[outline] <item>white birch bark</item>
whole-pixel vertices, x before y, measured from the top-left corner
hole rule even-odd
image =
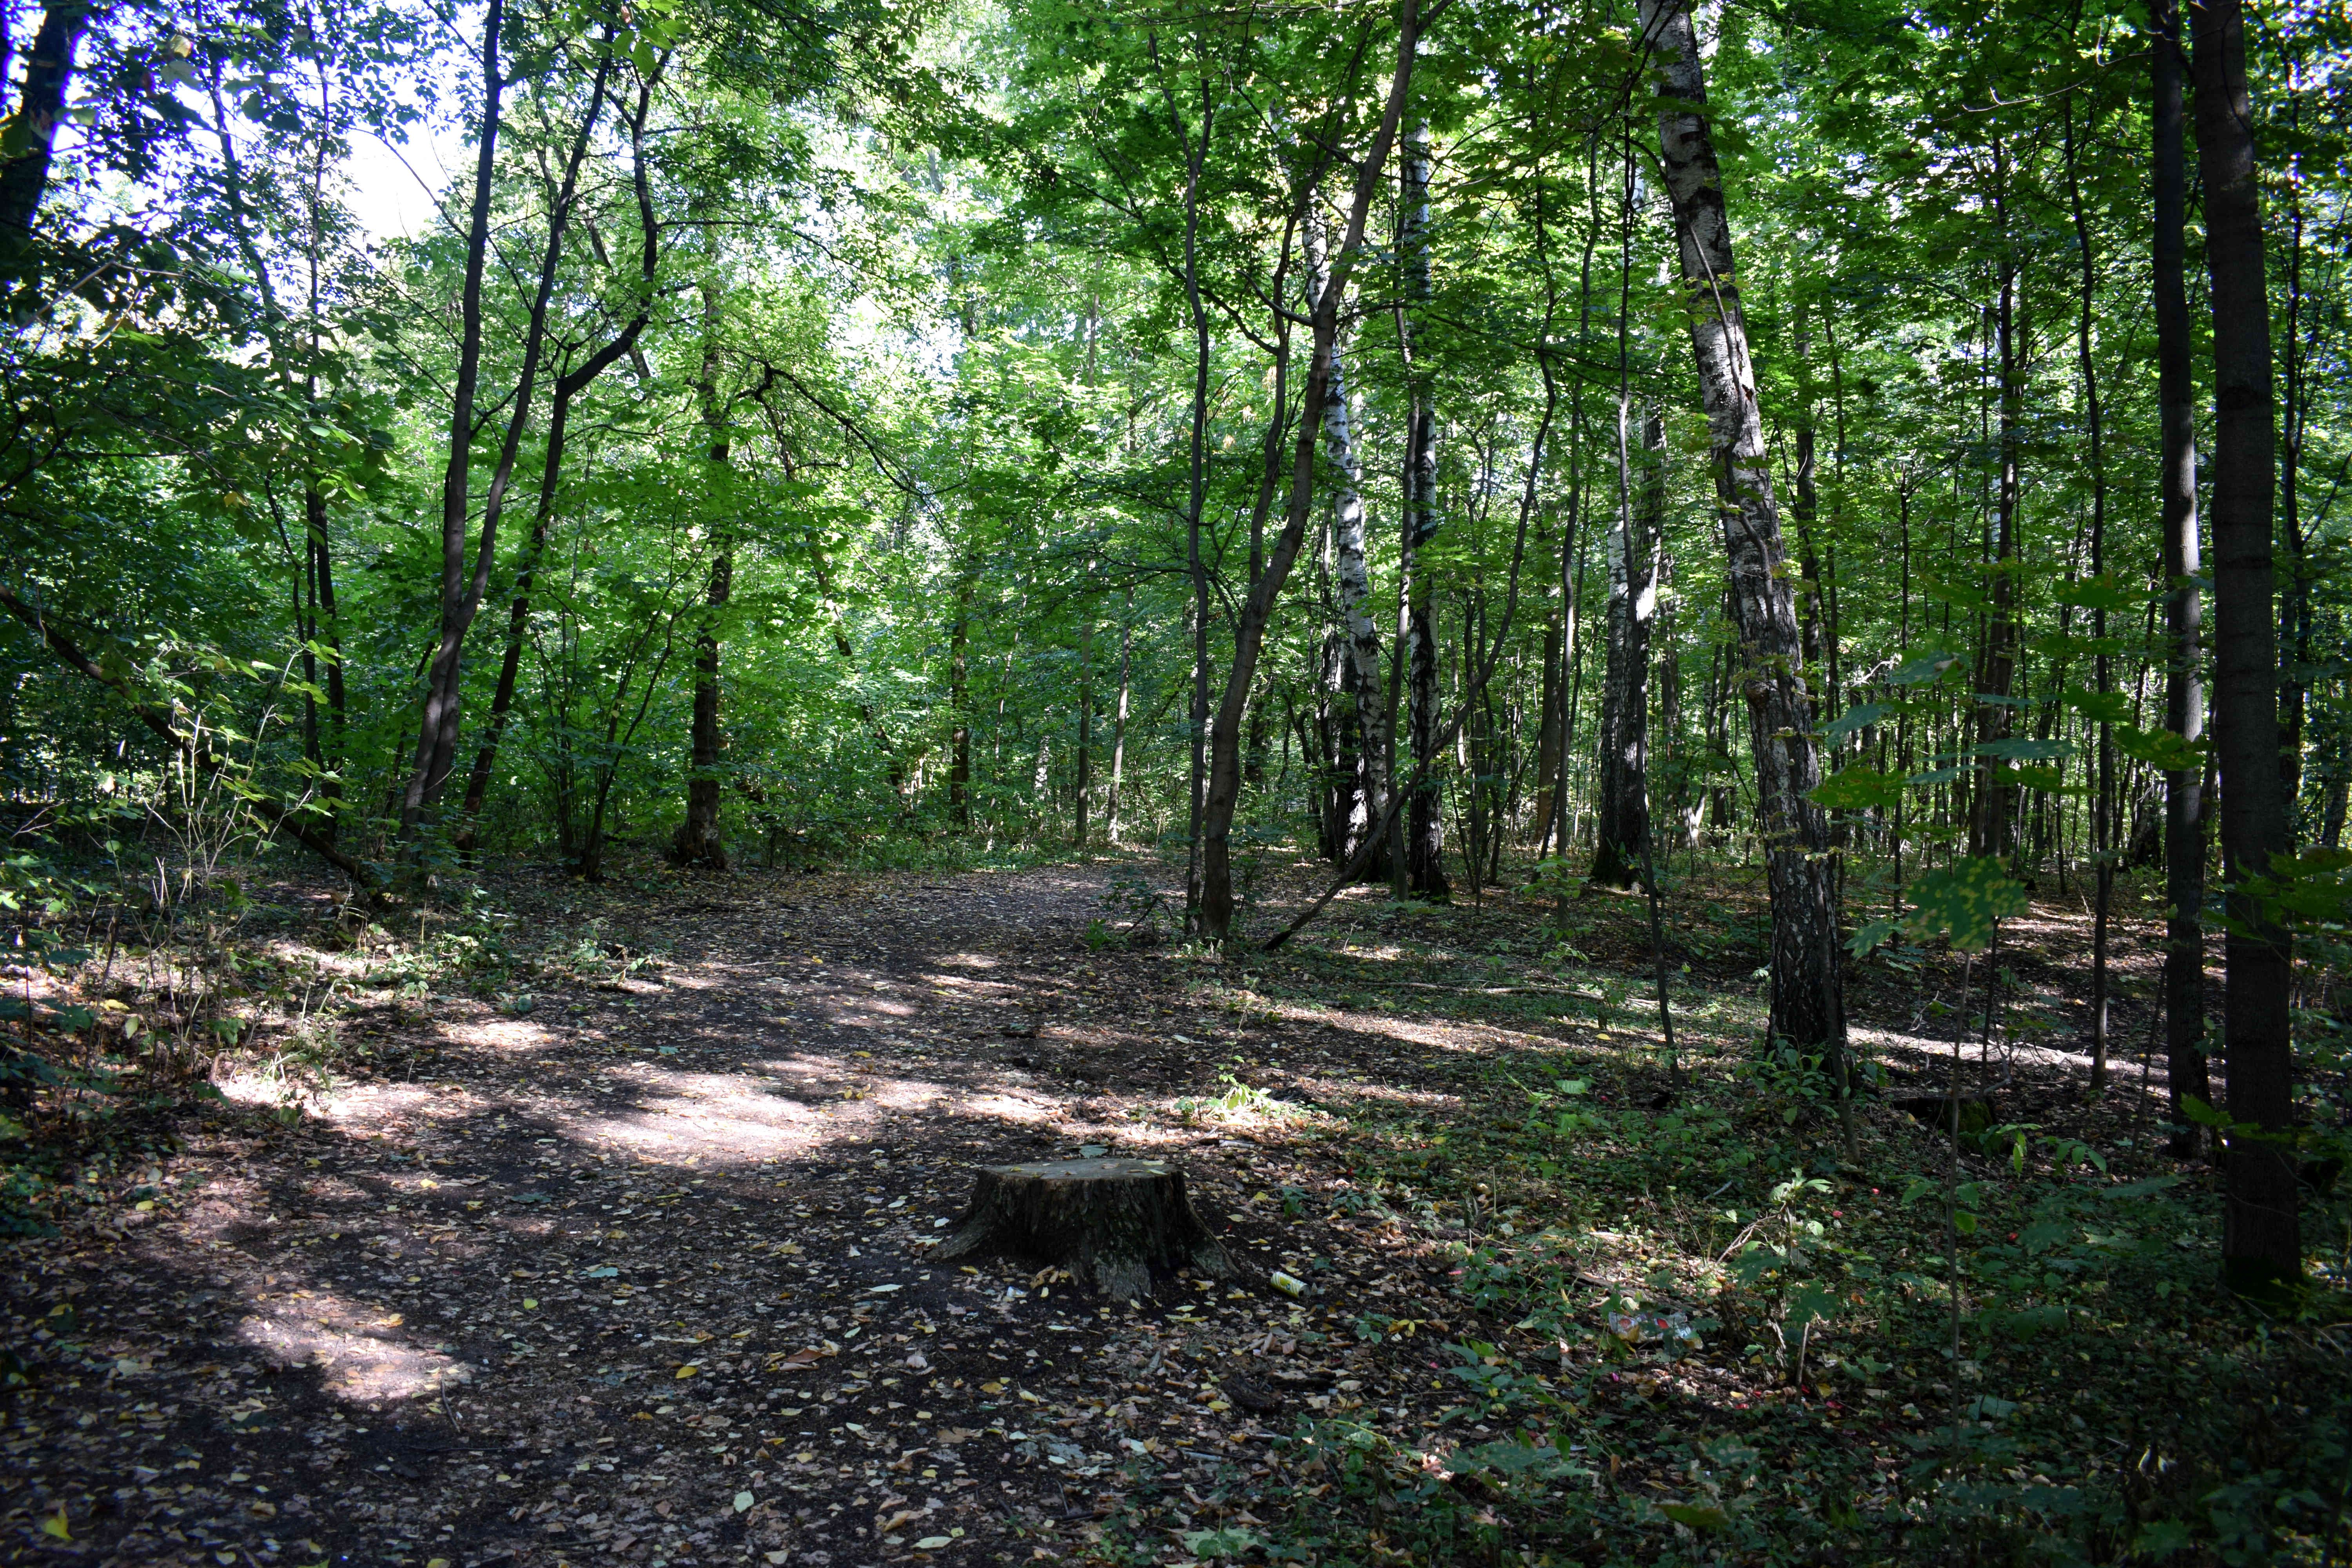
[[[1729,563],[1730,597],[1739,640],[1739,684],[1748,699],[1758,788],[1758,822],[1766,842],[1772,919],[1770,1026],[1774,1034],[1801,1047],[1822,1049],[1842,1079],[1845,1029],[1838,941],[1837,871],[1823,810],[1806,797],[1822,777],[1802,669],[1801,639],[1769,468],[1753,365],[1742,313],[1720,170],[1708,129],[1703,65],[1686,0],[1640,0],[1639,14],[1658,77],[1662,160],[1674,213],[1687,323],[1711,440],[1719,515]]]
[[[1343,355],[1335,345],[1330,360],[1328,394],[1321,422],[1325,456],[1335,476],[1332,519],[1333,576],[1343,636],[1343,689],[1353,708],[1342,720],[1356,729],[1351,750],[1357,760],[1340,849],[1343,860],[1352,856],[1384,812],[1388,788],[1385,704],[1381,701],[1381,647],[1369,570],[1366,515],[1361,494],[1361,459],[1354,439]],[[1327,278],[1327,242],[1320,209],[1311,208],[1305,232],[1309,299],[1319,299]]]

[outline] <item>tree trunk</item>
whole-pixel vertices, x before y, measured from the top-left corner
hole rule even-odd
[[[500,87],[498,42],[504,0],[490,0],[482,54],[485,101],[463,295],[459,368],[452,405],[448,461],[443,483],[442,559],[439,635],[428,672],[417,747],[400,811],[399,837],[411,847],[453,768],[462,710],[464,642],[489,584],[502,510],[531,407],[545,345],[547,322],[578,179],[604,105],[613,62],[609,51],[600,55],[592,94],[550,208],[548,234],[526,324],[520,367],[503,441],[484,494],[478,538],[470,574],[465,559],[469,510],[471,447],[480,357],[482,279],[488,248]]]
[[[2112,689],[2112,669],[2106,647],[2107,613],[2103,601],[2094,611],[2095,685],[2102,705],[2096,730],[2091,840],[2095,872],[2091,1013],[2093,1059],[2090,1090],[2095,1097],[2105,1087],[2109,1047],[2109,951],[2114,869],[2114,752],[2112,722],[2105,716],[2105,703]],[[2077,241],[2079,270],[2078,359],[2084,395],[2092,493],[2089,569],[2095,580],[2105,575],[2106,500],[2103,413],[2094,351],[2093,329],[2097,272],[2078,175],[2074,98],[2070,93],[2063,105],[2064,163],[2070,208]]]
[[[1419,35],[1418,0],[1401,0],[1398,56],[1386,106],[1360,165],[1345,234],[1312,310],[1310,369],[1303,394],[1283,531],[1276,541],[1264,573],[1253,584],[1236,617],[1234,654],[1213,732],[1214,750],[1195,843],[1201,856],[1202,897],[1194,932],[1202,940],[1222,944],[1231,934],[1234,910],[1230,864],[1230,827],[1239,792],[1239,723],[1273,606],[1304,542],[1312,505],[1315,456],[1322,417],[1328,406],[1340,303],[1362,243],[1369,213],[1395,137],[1412,73]]]
[[[1130,588],[1121,626],[1120,676],[1115,722],[1111,774],[1106,807],[1107,831],[1109,843],[1115,847],[1121,840],[1121,799],[1130,694],[1132,633],[1132,592]]]
[[[1582,392],[1586,377],[1579,374],[1570,384],[1570,449],[1559,572],[1562,635],[1559,660],[1559,732],[1557,772],[1553,780],[1552,816],[1549,836],[1552,856],[1566,859],[1571,837],[1570,761],[1574,754],[1581,658],[1579,618],[1585,548]],[[1580,263],[1577,353],[1581,357],[1590,343],[1591,321],[1591,263],[1601,228],[1598,175],[1598,138],[1587,143],[1588,219]],[[1558,905],[1560,921],[1568,921],[1570,903],[1564,899]],[[1549,272],[1547,267],[1548,316],[1549,302]],[[1548,375],[1548,395],[1557,390]]]
[[[2272,362],[2263,247],[2242,0],[2208,0],[2194,15],[2195,127],[2204,193],[2217,405],[2211,509],[2215,556],[2216,752],[2221,770],[2224,868],[2231,921],[2226,946],[2225,1040],[2229,1116],[2263,1134],[2230,1138],[2223,1247],[2225,1268],[2234,1288],[2261,1291],[2301,1275],[2296,1179],[2292,1146],[2291,970],[2287,935],[2248,883],[2271,873],[2273,857],[2289,848],[2279,766],[2272,534],[2275,478]]]
[[[950,633],[949,709],[953,719],[948,785],[948,810],[950,822],[960,829],[971,827],[971,738],[968,652],[970,626],[976,585],[976,568],[968,561],[957,586],[955,619]],[[1118,766],[1115,761],[1111,814],[1113,839],[1118,834]],[[1120,736],[1123,747],[1126,652],[1123,641],[1122,664],[1122,705]]]
[[[1637,475],[1622,472],[1620,501],[1606,546],[1609,590],[1600,741],[1600,771],[1591,881],[1628,889],[1639,881],[1651,827],[1647,803],[1648,730],[1650,646],[1656,605],[1654,553],[1664,507],[1664,430],[1662,416],[1653,407],[1643,418]],[[1625,409],[1620,407],[1620,465],[1636,461],[1625,442]]]
[[[2185,57],[2177,0],[2153,0],[2150,7],[2154,217],[2152,250],[2160,433],[2159,509],[2163,575],[2167,584],[2166,726],[2193,745],[2203,738],[2202,634],[2192,334],[2186,285]],[[2167,879],[2167,954],[2164,981],[2169,1112],[2174,1154],[2192,1158],[2204,1142],[2204,1131],[2184,1113],[2184,1097],[2212,1103],[2205,1046],[2205,973],[2202,925],[2207,816],[2211,806],[2203,767],[2165,773],[2164,853]]]
[[[1989,699],[1978,706],[1977,737],[1979,746],[2009,739],[2013,711],[2007,700],[2012,693],[2018,648],[2016,556],[2019,547],[2019,517],[2022,354],[2019,342],[2017,267],[2009,248],[2006,148],[1998,139],[1994,143],[1995,184],[1994,198],[2001,255],[1996,314],[1999,417],[1996,539],[1989,586],[1990,609],[1975,691]],[[2018,789],[2009,763],[1995,755],[1979,761],[1969,847],[1971,855],[2005,857],[2011,853]]]
[[[1538,727],[1535,758],[1535,794],[1530,814],[1537,828],[1536,848],[1539,854],[1549,850],[1553,821],[1554,793],[1559,782],[1563,750],[1561,746],[1563,622],[1557,607],[1545,629],[1539,674]]]
[[[1405,884],[1412,893],[1433,900],[1447,897],[1440,788],[1435,773],[1439,706],[1438,644],[1434,626],[1434,574],[1422,567],[1420,554],[1439,531],[1434,417],[1431,382],[1416,353],[1416,310],[1426,310],[1432,296],[1428,193],[1430,172],[1429,130],[1425,121],[1417,123],[1405,138],[1402,159],[1398,247],[1402,275],[1398,332],[1409,385],[1399,572],[1406,602],[1400,629],[1405,676],[1405,702],[1412,772],[1420,780],[1407,804],[1405,829]]]
[[[332,814],[319,826],[320,836],[331,844],[338,837],[343,792],[341,775],[347,761],[347,692],[326,500],[315,481],[306,482],[304,495],[306,541],[310,559],[314,637],[327,651],[325,685],[328,700],[328,741],[321,744],[320,760],[331,777],[321,781],[320,791]]]
[[[1763,437],[1755,374],[1738,299],[1720,170],[1705,115],[1706,90],[1700,54],[1685,0],[1642,0],[1640,14],[1668,104],[1660,113],[1661,144],[1680,249],[1680,278],[1711,444],[1757,770],[1759,824],[1767,855],[1772,920],[1770,1028],[1775,1035],[1842,1066],[1845,1035],[1838,933],[1837,874],[1824,813],[1807,797],[1820,781],[1819,758],[1807,721],[1808,695],[1800,671],[1801,650]]]
[[[21,94],[16,110],[0,128],[5,145],[23,149],[0,163],[0,276],[14,277],[21,273],[33,219],[47,191],[56,126],[62,114],[73,70],[74,52],[90,15],[90,0],[58,0],[45,7],[41,26],[26,56]]]
[[[669,857],[677,865],[724,871],[730,863],[718,822],[721,795],[720,655],[719,617],[730,601],[736,523],[730,489],[731,453],[727,408],[718,390],[720,292],[715,281],[706,280],[702,286],[705,339],[699,395],[709,446],[707,459],[719,513],[711,521],[711,555],[702,617],[697,634],[686,816],[674,836]]]
[[[1332,507],[1333,570],[1341,640],[1340,685],[1335,707],[1339,752],[1352,763],[1349,775],[1335,781],[1345,808],[1337,858],[1344,863],[1352,858],[1384,811],[1389,783],[1386,771],[1385,706],[1381,700],[1382,656],[1369,572],[1366,520],[1361,493],[1361,461],[1354,439],[1343,358],[1335,342],[1331,358],[1329,388],[1320,421],[1325,456],[1335,477]],[[1318,299],[1328,277],[1327,244],[1319,214],[1312,211],[1304,230],[1309,296]],[[1385,857],[1377,855],[1365,875],[1375,881],[1386,878]]]
[[[1082,849],[1089,844],[1089,816],[1091,787],[1091,745],[1094,719],[1091,668],[1092,625],[1082,626],[1078,654],[1077,731],[1076,743],[1074,822],[1073,843]]]

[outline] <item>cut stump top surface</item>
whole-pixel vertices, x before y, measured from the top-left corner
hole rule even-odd
[[[1027,1180],[1059,1181],[1087,1181],[1156,1178],[1173,1173],[1174,1166],[1158,1160],[1121,1158],[1097,1158],[1049,1162],[1039,1162],[981,1167],[992,1175]]]

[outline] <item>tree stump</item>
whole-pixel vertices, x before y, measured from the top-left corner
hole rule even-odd
[[[1160,1161],[1131,1159],[1084,1159],[980,1167],[971,1207],[935,1257],[951,1259],[988,1248],[1028,1256],[1070,1268],[1081,1282],[1115,1300],[1134,1300],[1151,1293],[1154,1271],[1165,1274],[1186,1266],[1209,1278],[1228,1278],[1237,1270],[1224,1248],[1208,1231],[1188,1202],[1182,1172]]]

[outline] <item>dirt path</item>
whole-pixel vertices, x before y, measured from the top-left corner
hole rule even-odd
[[[1397,1338],[1374,1350],[1331,1332],[1370,1302],[1458,1335],[1478,1326],[1444,1290],[1452,1266],[1386,1215],[1348,1213],[1345,1154],[1299,1110],[1261,1145],[1248,1091],[1205,1127],[1170,1116],[1171,1097],[1220,1093],[1219,1064],[1243,1058],[1295,1105],[1370,1095],[1441,1113],[1478,1056],[1449,1032],[1360,1015],[1230,1011],[1164,956],[1087,951],[1106,871],[920,879],[740,878],[604,906],[609,921],[668,950],[658,973],[489,1003],[438,1001],[404,1015],[389,996],[358,1023],[389,1072],[335,1090],[293,1130],[255,1136],[256,1116],[227,1117],[152,1175],[154,1197],[110,1223],[17,1248],[7,1286],[26,1383],[8,1412],[9,1529],[17,1556],[127,1563],[401,1563],[1014,1562],[1061,1554],[1133,1491],[1263,1474],[1265,1439],[1307,1410],[1374,1403],[1408,1424],[1440,1401],[1423,1350]],[[925,1253],[968,1195],[971,1165],[1090,1150],[1181,1155],[1204,1212],[1248,1259],[1316,1282],[1302,1302],[1254,1278],[1235,1289],[1185,1280],[1142,1310],[1099,1306],[1011,1261],[931,1268]]]

